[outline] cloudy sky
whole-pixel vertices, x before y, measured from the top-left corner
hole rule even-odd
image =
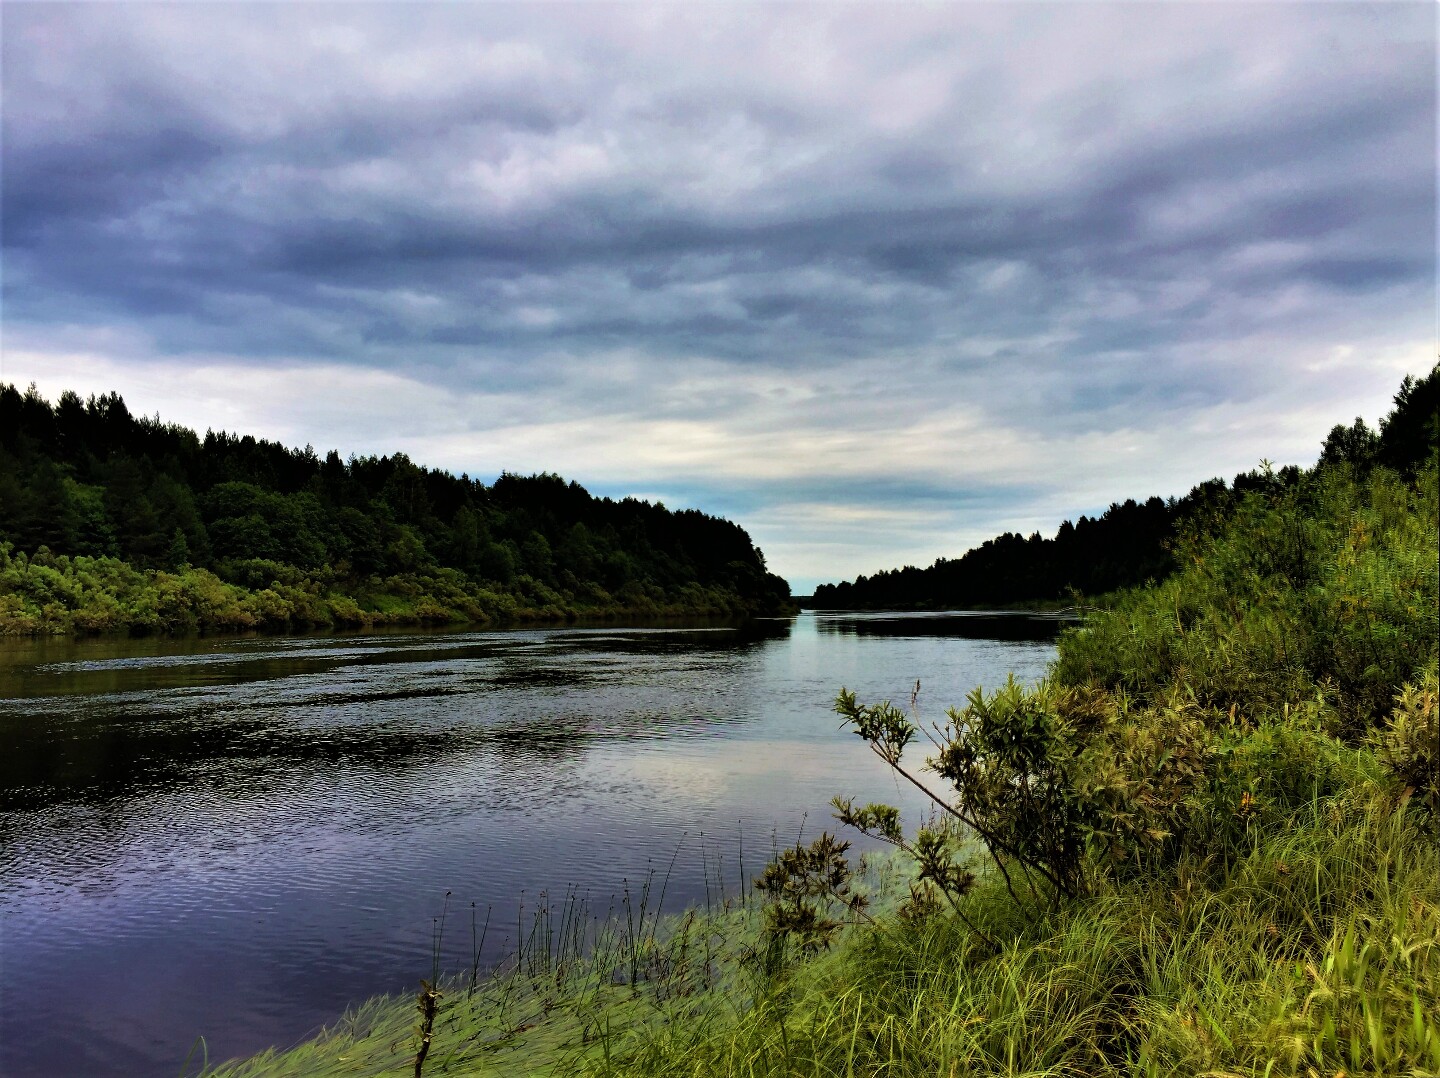
[[[120,391],[134,411],[349,453],[393,453],[489,480],[501,471],[556,470],[602,494],[655,497],[738,519],[795,587],[957,553],[1002,530],[1042,530],[1130,495],[1173,494],[1268,459],[1309,464],[1334,422],[1381,415],[1404,373],[1424,374],[1435,359],[1436,9],[1433,4],[599,5],[5,5],[3,11],[3,380],[56,393]]]

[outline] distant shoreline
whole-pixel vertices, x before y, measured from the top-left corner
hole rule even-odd
[[[1088,611],[1107,607],[1111,596],[1102,596],[1088,602],[1078,604],[1072,600],[1026,600],[1002,604],[976,603],[959,606],[952,604],[893,604],[870,606],[816,606],[813,595],[793,597],[802,610],[820,613],[875,613],[889,611],[899,613],[1048,613],[1081,616]]]
[[[691,618],[744,620],[752,617],[791,614],[799,609],[791,602],[757,603],[724,589],[691,584],[677,597],[645,597],[637,602],[622,602],[592,587],[596,603],[578,604],[525,580],[510,592],[493,590],[452,569],[338,580],[327,570],[305,572],[283,564],[270,566],[275,578],[254,588],[226,580],[205,568],[185,566],[174,571],[136,568],[120,558],[55,555],[44,549],[28,556],[0,543],[0,637],[185,636],[197,634],[266,635],[401,628],[490,627]]]

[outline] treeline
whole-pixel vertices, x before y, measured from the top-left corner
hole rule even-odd
[[[812,605],[822,609],[937,609],[1055,601],[1081,596],[1095,596],[1164,579],[1176,569],[1173,544],[1184,523],[1197,518],[1224,518],[1250,493],[1275,494],[1294,487],[1302,473],[1292,465],[1277,471],[1257,470],[1238,475],[1229,484],[1218,477],[1199,484],[1183,497],[1114,503],[1100,517],[1063,522],[1053,538],[1007,532],[954,559],[941,558],[928,568],[907,566],[816,588]],[[1336,425],[1325,442],[1321,463],[1347,461],[1364,468],[1378,463],[1403,474],[1412,473],[1436,444],[1435,419],[1440,403],[1440,367],[1436,367],[1421,381],[1406,377],[1394,399],[1394,408],[1375,432],[1358,417],[1352,427]]]
[[[32,387],[26,391],[0,384],[0,632],[270,628],[620,613],[755,613],[783,611],[789,604],[788,585],[766,570],[763,556],[740,526],[695,510],[674,511],[642,500],[598,498],[553,474],[503,475],[492,484],[417,465],[403,454],[348,458],[222,432],[197,433],[156,417],[133,416],[117,393],[83,399],[67,391],[52,405]]]

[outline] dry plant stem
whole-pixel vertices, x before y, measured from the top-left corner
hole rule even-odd
[[[1000,873],[1005,879],[1005,887],[1015,902],[1020,902],[1020,895],[1016,894],[1004,865],[995,853],[995,849],[1001,849],[1015,857],[1015,861],[1025,875],[1025,882],[1030,885],[1031,891],[1035,891],[1035,885],[1029,875],[1032,867],[1043,876],[1058,893],[1073,894],[1060,880],[1043,865],[1031,865],[997,837],[993,831],[984,828],[954,806],[935,796],[922,782],[900,766],[899,761],[894,761],[893,767],[926,796],[980,836],[989,844],[986,848]]]
[[[475,925],[476,921],[475,903],[472,902],[472,963],[468,994],[473,996],[477,983],[480,957],[488,930],[491,913],[491,906],[487,904],[487,914],[484,925],[477,938]]]
[[[954,911],[963,923],[974,933],[998,951],[1001,947],[996,940],[970,920],[949,890],[940,885],[939,890],[943,893]],[[905,853],[913,859],[919,861],[919,854],[912,846],[905,842],[886,838],[882,835],[875,835]],[[862,911],[856,910],[872,925],[881,925],[874,918]],[[873,835],[873,832],[862,829],[862,833]]]
[[[677,843],[663,881],[656,907],[655,921],[658,926],[665,897],[673,870],[677,861],[680,850],[689,832],[682,832],[681,838]],[[703,832],[702,834],[702,855],[703,859]]]
[[[432,1042],[434,1020],[438,1012],[438,1000],[440,993],[433,983],[422,981],[422,989],[418,997],[418,1007],[422,1016],[422,1022],[420,1027],[421,1043],[414,1062],[414,1078],[422,1078],[422,1070]]]

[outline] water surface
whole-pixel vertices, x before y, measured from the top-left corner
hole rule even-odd
[[[444,960],[454,970],[468,965],[470,902],[505,926],[542,891],[588,890],[600,908],[619,889],[675,862],[666,908],[734,892],[773,847],[830,825],[828,801],[836,793],[918,807],[829,709],[839,687],[908,704],[917,678],[921,716],[939,719],[975,685],[1037,679],[1053,655],[1053,620],[967,615],[809,614],[743,628],[558,629],[245,639],[14,641],[0,643],[0,1073],[12,1076],[177,1074],[201,1036],[212,1060],[294,1042],[366,995],[412,988],[428,972],[432,927],[449,891],[452,925]],[[495,961],[511,940],[498,928],[488,937],[486,960]]]

